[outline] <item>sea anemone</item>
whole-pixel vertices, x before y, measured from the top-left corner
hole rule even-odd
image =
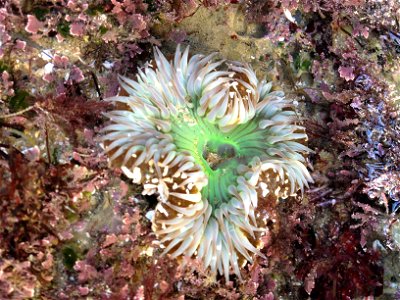
[[[292,101],[285,99],[283,91],[271,91],[272,83],[258,80],[255,73],[249,65],[236,62],[213,61],[214,54],[208,56],[196,55],[189,58],[188,48],[182,53],[178,45],[173,61],[169,62],[159,50],[155,48],[155,65],[148,64],[138,71],[136,81],[120,76],[120,85],[127,95],[107,99],[118,104],[118,109],[107,114],[112,123],[104,128],[105,151],[109,154],[111,162],[117,162],[128,177],[143,185],[143,195],[158,194],[158,202],[152,222],[152,227],[164,252],[176,257],[183,255],[200,258],[213,274],[220,273],[228,281],[231,269],[241,279],[240,266],[253,260],[253,254],[264,255],[257,249],[260,232],[265,231],[265,225],[257,212],[258,201],[276,201],[302,191],[312,179],[305,165],[305,155],[311,150],[303,144],[307,139],[304,128],[298,124],[298,119]]]

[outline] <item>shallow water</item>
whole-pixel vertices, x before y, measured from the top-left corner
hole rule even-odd
[[[393,299],[399,296],[399,231],[398,227],[399,179],[399,31],[398,22],[400,7],[397,2],[333,1],[326,2],[232,1],[121,1],[20,2],[3,1],[0,11],[0,299],[326,299]],[[162,254],[163,250],[152,228],[152,222],[159,200],[158,195],[143,195],[143,184],[132,183],[117,161],[111,162],[105,153],[101,130],[108,122],[104,114],[113,109],[128,109],[123,105],[115,106],[105,99],[117,95],[127,95],[119,87],[118,74],[135,79],[138,68],[154,63],[153,47],[158,46],[168,59],[172,59],[177,45],[189,46],[192,54],[216,54],[216,59],[248,63],[259,77],[273,82],[273,91],[282,91],[295,104],[296,122],[305,128],[308,138],[305,144],[312,150],[305,163],[314,181],[303,193],[274,200],[259,196],[256,216],[267,232],[250,240],[262,252],[252,262],[240,266],[241,281],[232,269],[228,281],[221,275],[214,276],[196,256],[173,258]],[[223,166],[222,154],[213,160],[214,166]]]

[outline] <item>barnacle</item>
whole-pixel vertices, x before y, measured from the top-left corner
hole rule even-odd
[[[195,55],[189,58],[188,48],[183,53],[178,46],[173,60],[169,62],[159,50],[155,48],[155,66],[148,65],[138,71],[137,80],[120,77],[120,84],[129,96],[118,96],[108,99],[119,104],[119,109],[107,114],[112,123],[105,127],[104,141],[111,161],[118,162],[126,174],[137,183],[143,184],[143,194],[158,194],[158,202],[153,220],[153,228],[165,253],[170,253],[173,258],[181,255],[201,257],[205,266],[210,268],[213,274],[223,274],[227,281],[231,269],[240,279],[240,265],[252,261],[253,254],[263,255],[257,248],[257,238],[263,230],[256,212],[259,201],[275,201],[303,190],[312,179],[305,165],[304,155],[311,150],[302,144],[307,138],[303,127],[297,124],[298,120],[291,101],[286,100],[282,91],[271,91],[272,84],[265,81],[259,81],[250,66],[236,62],[228,63],[213,60],[213,56]]]

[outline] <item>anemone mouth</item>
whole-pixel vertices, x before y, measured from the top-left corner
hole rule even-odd
[[[207,200],[212,207],[214,212],[223,203],[228,203],[232,197],[229,192],[229,186],[236,183],[238,176],[239,178],[238,165],[244,165],[249,166],[255,155],[263,153],[266,146],[263,140],[263,132],[253,132],[255,126],[240,126],[235,130],[228,132],[223,132],[215,125],[205,120],[197,119],[196,121],[194,116],[192,122],[188,122],[193,126],[187,126],[178,122],[176,126],[172,126],[171,130],[171,134],[174,138],[175,144],[180,151],[186,151],[195,159],[195,163],[199,165],[206,176],[208,180],[208,184],[201,189],[202,198]],[[195,112],[190,111],[191,115],[195,116]],[[188,116],[184,119],[188,120]]]
[[[219,273],[224,275],[227,282],[231,270],[240,278],[240,262],[253,262],[252,254],[262,255],[258,248],[257,236],[266,229],[259,225],[258,201],[275,201],[303,190],[313,180],[305,166],[305,156],[310,150],[300,142],[308,138],[299,124],[291,101],[285,99],[283,92],[271,90],[271,83],[258,80],[253,70],[247,64],[229,63],[227,72],[217,70],[223,62],[213,62],[212,56],[195,55],[189,59],[188,48],[182,53],[178,47],[173,61],[168,62],[157,48],[155,58],[156,66],[139,69],[136,81],[123,77],[119,78],[121,86],[129,96],[116,96],[107,100],[122,104],[122,108],[108,113],[111,124],[105,127],[103,139],[111,161],[119,163],[127,176],[144,187],[143,194],[158,194],[158,203],[153,221],[153,228],[165,253],[169,253],[173,258],[182,255],[200,257],[213,274]]]

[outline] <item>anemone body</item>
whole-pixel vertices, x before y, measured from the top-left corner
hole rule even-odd
[[[257,238],[264,228],[258,225],[257,207],[259,201],[272,201],[289,196],[304,188],[312,180],[306,168],[304,155],[310,151],[302,142],[307,138],[303,127],[297,124],[297,119],[292,102],[286,99],[282,91],[271,91],[272,84],[258,80],[253,70],[245,64],[214,61],[212,56],[195,55],[189,58],[188,48],[182,53],[178,46],[173,61],[168,61],[159,50],[155,50],[155,66],[148,65],[139,71],[136,80],[120,77],[120,84],[129,96],[116,96],[107,100],[118,102],[121,109],[108,113],[111,122],[104,130],[104,140],[111,160],[119,163],[127,176],[144,186],[143,194],[158,194],[158,202],[153,220],[153,228],[165,253],[170,253],[173,258],[181,255],[201,257],[205,266],[210,268],[213,274],[220,273],[228,280],[231,270],[240,278],[240,265],[244,262],[252,262],[254,254],[262,255],[257,248]]]

